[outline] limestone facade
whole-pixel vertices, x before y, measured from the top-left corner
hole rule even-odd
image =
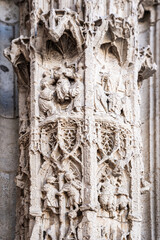
[[[141,101],[144,97],[143,84],[148,81],[153,81],[153,74],[158,70],[153,58],[154,51],[153,42],[142,36],[147,12],[154,18],[158,17],[152,14],[160,7],[156,1],[133,1],[125,0],[103,1],[79,0],[75,1],[47,0],[27,0],[25,1],[16,1],[20,10],[20,37],[13,40],[10,47],[4,50],[4,54],[12,64],[18,79],[19,101],[19,163],[16,181],[19,192],[17,203],[16,240],[24,239],[39,240],[90,240],[119,240],[130,239],[134,240],[147,239],[147,235],[143,237],[142,232],[144,227],[142,209],[143,203],[149,194],[151,194],[149,207],[153,208],[151,213],[156,216],[153,200],[158,198],[153,191],[153,180],[147,176],[148,162],[144,167],[144,132],[142,133]],[[152,228],[150,239],[159,239],[158,230]],[[149,160],[150,166],[149,170],[153,172],[153,165]],[[156,225],[152,217],[151,224]],[[144,44],[141,39],[147,39]],[[158,155],[156,159],[158,165]],[[151,106],[154,102],[150,101]]]

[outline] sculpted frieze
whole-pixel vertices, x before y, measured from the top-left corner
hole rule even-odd
[[[66,158],[62,160],[66,162],[63,164],[57,161],[62,161],[57,155],[58,159],[46,160],[43,164],[41,168],[40,173],[44,180],[44,185],[42,185],[42,203],[43,207],[42,209],[42,213],[48,222],[48,224],[43,223],[44,228],[43,232],[45,232],[46,240],[49,236],[53,239],[57,239],[61,238],[65,239],[69,239],[74,237],[74,239],[78,239],[77,231],[78,225],[81,220],[82,215],[80,211],[80,207],[82,203],[81,188],[82,190],[82,182],[81,184],[82,179],[80,171],[80,167],[70,158]],[[47,167],[49,176],[45,176],[45,168]],[[59,225],[59,230],[54,227]],[[48,169],[47,165],[50,166]]]
[[[84,98],[83,96],[84,92],[84,88],[82,80],[80,74],[71,72],[64,71],[58,70],[60,71],[53,71],[53,77],[49,76],[48,77],[45,73],[41,81],[41,89],[39,97],[39,104],[40,112],[44,117],[48,117],[53,115],[56,114],[66,112],[81,112],[83,111],[84,103]]]
[[[120,0],[110,1],[74,1],[46,1],[27,1],[29,14],[24,16],[22,23],[23,34],[30,37],[23,36],[12,41],[11,47],[4,51],[6,56],[12,63],[18,76],[20,111],[20,153],[18,174],[16,178],[17,184],[20,190],[19,205],[17,212],[17,228],[16,239],[47,240],[98,240],[140,239],[141,217],[140,209],[141,195],[149,190],[150,184],[144,179],[143,170],[139,106],[139,86],[143,80],[151,76],[156,69],[149,47],[140,50],[134,46],[137,41],[137,28],[138,14],[136,10],[138,6],[138,2]],[[100,19],[100,11],[106,12]],[[128,17],[127,8],[130,14]]]

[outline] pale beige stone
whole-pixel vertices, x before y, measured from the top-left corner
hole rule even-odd
[[[149,47],[140,50],[138,43],[138,6],[139,8],[139,18],[143,17],[143,6],[139,6],[139,1],[129,1],[119,0],[109,1],[109,6],[104,14],[104,18],[100,17],[103,4],[105,10],[107,4],[102,1],[78,1],[74,4],[70,1],[42,1],[20,1],[21,21],[21,36],[12,41],[11,47],[4,51],[5,56],[11,61],[18,76],[19,89],[20,117],[19,139],[20,147],[19,169],[16,179],[17,185],[21,190],[21,194],[18,200],[16,240],[23,239],[40,240],[67,240],[71,239],[80,240],[128,239],[141,240],[141,224],[142,218],[141,209],[142,203],[140,194],[148,192],[151,185],[144,176],[144,170],[142,156],[142,149],[140,107],[140,88],[144,79],[148,78],[157,70]]]

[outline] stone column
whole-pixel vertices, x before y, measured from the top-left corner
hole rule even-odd
[[[5,56],[12,62],[18,76],[20,107],[20,149],[19,172],[17,176],[17,184],[21,191],[17,213],[17,232],[16,239],[30,239],[34,240],[45,239],[63,240],[75,239],[79,240],[130,239],[141,240],[141,193],[149,190],[149,183],[143,178],[142,145],[140,127],[140,104],[139,89],[143,80],[155,73],[155,67],[149,47],[145,49],[138,49],[138,1],[92,1],[88,0],[80,1],[42,1],[19,1],[21,14],[21,34],[20,38],[13,40],[10,48],[5,50]]]

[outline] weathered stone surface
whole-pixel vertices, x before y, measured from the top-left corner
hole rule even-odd
[[[21,37],[13,40],[10,48],[4,50],[4,54],[11,62],[18,76],[20,124],[19,129],[19,138],[20,152],[18,173],[16,180],[20,193],[17,202],[17,215],[16,240],[23,239],[37,240],[42,239],[67,240],[72,239],[81,240],[128,239],[141,240],[142,204],[142,194],[146,194],[150,188],[149,178],[144,173],[142,150],[141,119],[140,112],[140,89],[144,79],[149,78],[156,70],[150,47],[139,43],[139,30],[138,19],[144,18],[141,8],[138,13],[139,1],[78,1],[74,4],[70,1],[42,1],[19,1],[21,15],[20,20]]]

